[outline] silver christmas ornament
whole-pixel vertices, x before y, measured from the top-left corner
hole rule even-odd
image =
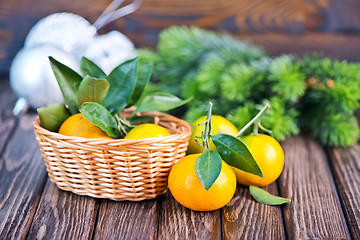
[[[44,18],[34,25],[28,34],[25,41],[24,47],[28,48],[40,45],[53,45],[59,47],[59,48],[69,52],[76,50],[79,47],[91,42],[96,33],[96,28],[81,16],[70,13],[63,12],[65,13],[58,13],[52,14]]]
[[[131,13],[141,6],[142,0],[135,0],[131,3],[121,8],[117,9],[125,0],[114,0],[100,16],[96,22],[92,25],[86,20],[80,16],[70,13],[58,13],[52,14],[44,18],[34,25],[30,31],[25,41],[24,47],[16,56],[11,66],[10,73],[10,82],[13,89],[20,98],[13,112],[18,114],[21,110],[26,108],[25,100],[31,107],[36,108],[55,102],[62,102],[63,98],[49,63],[48,56],[52,56],[59,61],[67,65],[75,70],[79,69],[81,57],[85,56],[97,63],[108,72],[114,67],[135,56],[135,49],[131,41],[125,36],[119,32],[115,31],[109,33],[101,36],[97,35],[98,30],[109,23],[121,17]]]
[[[135,57],[135,48],[133,44],[126,36],[121,33],[117,31],[113,31],[104,35],[97,36],[89,43],[82,50],[79,54],[79,56],[84,56],[93,61],[107,74],[117,66],[123,62],[127,60],[131,59]]]
[[[50,45],[41,45],[30,48],[24,48],[18,52],[12,63],[10,70],[10,83],[12,88],[17,95],[25,99],[28,104],[33,107],[36,108],[55,102],[64,102],[63,96],[50,66],[48,56],[53,56],[54,58],[75,70],[79,70],[79,64],[77,58],[72,54]]]

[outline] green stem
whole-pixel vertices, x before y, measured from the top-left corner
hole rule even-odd
[[[260,122],[256,121],[254,122],[253,135],[257,136],[258,134],[259,124],[258,123]]]
[[[260,123],[260,121],[263,116],[267,110],[269,107],[270,109],[270,105],[267,103],[254,118],[250,121],[240,130],[236,136],[237,137],[241,136],[241,134],[247,130],[253,123],[254,125],[254,129],[253,131],[254,135],[258,135],[258,131],[259,125],[261,129],[263,128]]]
[[[262,130],[269,133],[270,135],[272,132],[272,131],[262,126],[261,122],[259,120],[258,125],[258,127]]]
[[[204,131],[202,131],[201,137],[195,137],[195,141],[200,145],[202,145],[202,153],[203,153],[207,152],[210,148],[209,141],[210,143],[211,133],[211,127],[212,111],[212,107],[213,105],[210,101],[209,104],[207,111],[207,116],[206,120],[202,123],[199,124],[199,126],[201,125],[205,125],[205,127]],[[200,143],[196,140],[199,139],[201,138],[202,142]]]
[[[211,136],[211,127],[212,111],[212,107],[213,105],[210,101],[209,104],[207,111],[207,118],[205,123],[205,127],[203,139],[203,153],[204,153],[210,149],[210,145],[209,144]]]
[[[127,121],[123,119],[117,114],[115,114],[115,118],[117,121],[118,125],[118,129],[123,137],[127,135],[128,131],[129,131],[135,126],[133,126]]]

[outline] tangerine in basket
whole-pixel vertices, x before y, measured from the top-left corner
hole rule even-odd
[[[109,137],[106,133],[86,119],[81,113],[78,113],[71,116],[67,119],[64,121],[59,130],[58,133],[68,136],[74,136],[86,138],[97,138],[112,139],[114,138]]]
[[[162,137],[171,135],[169,131],[165,128],[159,125],[149,123],[145,123],[138,126],[137,126],[128,132],[128,134],[123,138],[126,139],[140,139],[145,138]]]
[[[168,185],[171,192],[174,197],[179,203],[188,208],[197,211],[210,211],[218,209],[226,205],[232,198],[235,192],[236,186],[236,177],[231,167],[222,160],[222,166],[220,174],[212,186],[207,191],[203,186],[198,177],[196,171],[195,166],[200,154],[190,154],[175,163],[170,172],[168,180]]]

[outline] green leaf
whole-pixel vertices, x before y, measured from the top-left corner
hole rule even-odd
[[[114,138],[118,138],[120,135],[120,133],[117,127],[117,123],[116,121],[111,114],[106,108],[99,104],[98,103],[86,102],[81,106],[80,111],[85,117],[88,120],[92,123],[97,126],[105,132],[109,136]]]
[[[128,103],[128,107],[135,105],[138,102],[142,95],[147,84],[148,83],[151,76],[152,70],[152,66],[153,66],[152,62],[149,62],[145,64],[139,64],[138,67],[136,77],[136,83],[129,101]]]
[[[112,113],[120,113],[128,104],[131,95],[135,86],[136,80],[136,76],[138,57],[133,59],[125,62],[118,66],[111,72],[107,78],[110,84],[110,87],[107,95],[102,105],[106,107]]]
[[[292,201],[289,199],[271,195],[271,194],[260,188],[255,186],[249,186],[250,191],[255,200],[259,202],[259,203],[263,203],[269,205],[279,205],[290,202]]]
[[[102,69],[93,62],[87,58],[83,56],[80,65],[80,70],[83,75],[84,76],[88,75],[92,77],[101,79],[106,78],[106,74],[104,73]]]
[[[77,93],[77,100],[79,108],[84,102],[95,102],[101,104],[104,100],[107,94],[110,85],[108,81],[105,79],[99,79],[91,77],[88,75],[86,75],[80,84]]]
[[[195,165],[197,175],[204,188],[208,191],[218,177],[221,171],[222,165],[222,160],[219,154],[216,152],[210,150],[200,155],[198,159],[197,158],[196,167]]]
[[[154,121],[154,117],[152,116],[137,116],[129,119],[131,125],[132,123],[132,125],[139,124],[148,122],[152,122]]]
[[[40,120],[40,125],[44,128],[50,131],[54,132],[58,132],[59,129],[62,124],[67,118],[71,116],[70,112],[68,110],[65,106],[64,104],[57,103],[53,103],[47,105],[43,107],[38,108],[37,110]]]
[[[227,134],[219,134],[212,136],[212,140],[217,149],[218,152],[223,160],[230,165],[243,171],[251,173],[261,177],[263,177],[261,170],[258,165],[254,158],[245,144],[239,139],[231,135]]]
[[[189,98],[185,100],[183,100],[172,94],[168,93],[153,93],[155,94],[148,95],[143,98],[138,104],[137,109],[132,113],[134,114],[139,112],[158,111],[167,111],[169,110],[183,105],[190,101],[193,98]]]
[[[77,101],[77,96],[76,94],[82,78],[80,75],[70,68],[54,59],[53,57],[49,57],[52,69],[54,73],[61,90],[64,97],[65,101],[68,106],[71,113],[71,114],[75,114],[79,112]]]

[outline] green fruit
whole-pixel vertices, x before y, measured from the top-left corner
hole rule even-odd
[[[40,120],[40,125],[44,128],[50,131],[54,132],[58,132],[59,129],[62,124],[67,118],[71,116],[70,112],[69,111],[65,106],[64,104],[57,103],[53,103],[47,105],[43,107],[38,108],[37,110]]]

